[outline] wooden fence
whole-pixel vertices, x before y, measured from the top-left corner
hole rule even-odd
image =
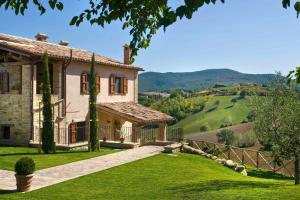
[[[294,165],[293,161],[288,160],[284,160],[282,165],[278,165],[274,162],[274,158],[270,152],[254,150],[250,149],[240,148],[232,146],[229,146],[217,143],[210,142],[204,141],[200,141],[190,140],[189,143],[192,147],[203,150],[207,152],[214,152],[219,154],[218,157],[232,160],[243,165],[255,167],[258,169],[263,169],[268,170],[290,176],[294,176]]]

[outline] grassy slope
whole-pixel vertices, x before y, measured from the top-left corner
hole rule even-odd
[[[76,161],[90,158],[107,154],[115,152],[115,150],[108,148],[103,148],[98,152],[88,152],[81,150],[59,151],[55,154],[39,154],[37,148],[19,147],[0,147],[0,169],[10,170],[14,170],[14,165],[18,159],[25,156],[30,157],[34,160],[36,164],[37,170],[51,167],[68,163]]]
[[[238,124],[246,118],[250,110],[248,106],[248,102],[246,98],[246,100],[240,100],[232,107],[230,107],[231,103],[231,99],[235,98],[235,96],[212,96],[209,100],[204,111],[197,113],[186,118],[177,123],[176,126],[183,127],[185,133],[192,133],[199,132],[200,126],[204,125],[208,126],[209,130],[215,129],[219,128],[221,124],[226,124],[226,122],[230,121],[234,124]],[[213,103],[217,100],[220,100],[220,104],[215,110],[208,112],[209,108],[213,107]]]
[[[0,200],[10,199],[14,200],[18,199],[35,200],[50,200],[55,199],[59,200],[66,199],[78,200],[87,199],[220,199],[224,200],[231,199],[299,199],[300,195],[300,186],[293,186],[293,180],[279,178],[281,179],[274,180],[270,174],[251,172],[251,174],[267,178],[259,178],[243,176],[208,159],[196,155],[180,154],[176,157],[165,154],[160,155],[145,159],[90,175],[24,194],[18,193],[6,194],[0,191]]]

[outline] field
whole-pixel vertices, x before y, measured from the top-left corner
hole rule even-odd
[[[246,120],[248,115],[250,111],[249,105],[249,101],[248,101],[250,97],[246,97],[246,99],[239,99],[236,103],[232,103],[231,100],[239,96],[210,96],[208,102],[207,102],[204,110],[198,113],[192,115],[178,122],[175,126],[183,127],[185,134],[191,133],[195,133],[200,132],[200,126],[207,126],[209,130],[218,129],[223,124],[233,124],[231,125],[240,124],[244,120]],[[219,105],[214,105],[216,101],[219,101]]]
[[[0,200],[16,200],[20,199],[33,200],[71,199],[75,200],[90,199],[205,199],[220,199],[224,200],[229,199],[300,199],[300,186],[293,186],[293,180],[282,176],[266,172],[249,169],[248,170],[250,176],[243,176],[210,160],[196,155],[184,154],[163,154],[124,165],[55,185],[28,193],[7,193],[4,191],[0,192]]]
[[[241,124],[235,125],[229,127],[217,129],[201,133],[188,134],[184,137],[187,139],[195,140],[199,140],[211,142],[216,143],[218,142],[216,134],[220,131],[224,129],[228,129],[232,130],[237,134],[246,134],[250,131],[251,131],[253,124],[251,123],[245,123]]]

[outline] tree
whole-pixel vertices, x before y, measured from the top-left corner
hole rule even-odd
[[[49,153],[54,152],[54,135],[53,131],[54,131],[53,127],[52,114],[51,93],[50,77],[49,72],[48,60],[48,56],[47,52],[45,52],[43,58],[43,65],[44,69],[43,74],[44,74],[43,85],[43,95],[42,99],[43,103],[43,121],[42,142],[42,148],[44,152],[45,153]]]
[[[96,82],[95,60],[95,55],[93,54],[92,58],[92,62],[89,80],[89,96],[90,94],[89,103],[90,125],[90,149],[91,151],[95,151],[99,150],[99,136],[98,132],[99,128],[98,122],[97,109],[96,105],[97,101]]]
[[[279,74],[276,79],[272,84],[272,89],[266,98],[257,98],[253,104],[255,116],[254,130],[258,138],[259,142],[263,145],[264,149],[267,149],[271,151],[276,159],[276,163],[280,164],[283,159],[293,160],[295,166],[294,170],[295,180],[295,184],[299,184],[299,173],[300,139],[300,102],[295,91],[294,91],[286,85],[286,80],[282,77]]]
[[[246,90],[241,90],[240,94],[240,98],[243,99],[245,98],[247,94]]]
[[[234,142],[236,138],[235,139],[234,131],[233,131],[229,129],[224,129],[217,133],[218,142],[220,143],[224,143],[226,145],[232,145]]]

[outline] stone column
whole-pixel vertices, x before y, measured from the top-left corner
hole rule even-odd
[[[31,84],[31,65],[22,65],[22,76],[21,74],[22,80],[22,88],[21,103],[22,107],[20,111],[20,115],[21,115],[19,123],[19,133],[17,130],[16,135],[16,139],[20,145],[25,145],[29,143],[29,141],[31,133],[31,125],[32,121],[31,110],[32,110],[31,103],[31,91],[32,93]]]
[[[159,126],[159,140],[163,141],[167,141],[167,124],[165,123],[160,123]]]

